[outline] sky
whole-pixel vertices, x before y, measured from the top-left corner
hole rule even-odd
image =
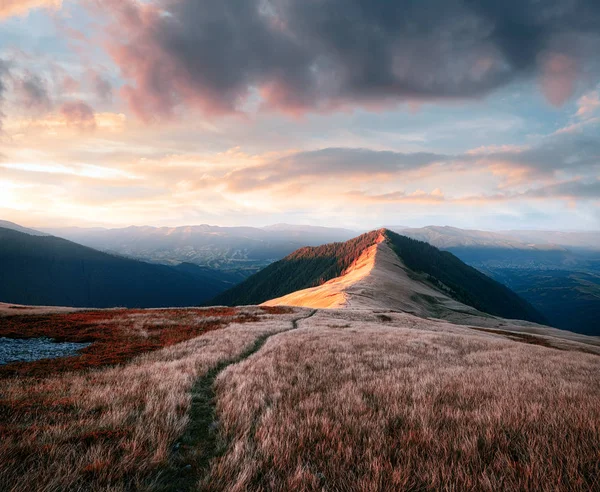
[[[509,229],[599,230],[600,220],[600,2],[594,0],[200,0],[0,0],[0,218],[31,227],[215,224],[261,226],[280,222],[367,229],[383,226],[447,225],[488,230]]]

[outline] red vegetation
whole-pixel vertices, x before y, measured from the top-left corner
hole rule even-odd
[[[293,309],[289,307],[277,306],[260,306],[261,310],[268,314],[275,315],[291,314],[293,311]]]
[[[182,342],[223,327],[232,322],[258,321],[258,316],[241,313],[235,308],[219,307],[207,309],[110,310],[90,311],[63,314],[11,316],[0,318],[0,337],[21,338],[49,337],[61,342],[92,343],[81,351],[79,356],[66,358],[48,359],[24,363],[16,363],[0,366],[0,378],[12,376],[30,376],[39,377],[59,372],[79,370],[123,363],[138,355]]]

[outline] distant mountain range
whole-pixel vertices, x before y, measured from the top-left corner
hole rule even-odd
[[[353,302],[358,307],[397,309],[422,316],[446,318],[459,312],[474,314],[476,311],[502,317],[544,323],[546,319],[528,303],[506,287],[465,264],[450,253],[441,251],[429,244],[402,236],[386,229],[382,229],[365,234],[346,242],[303,248],[264,269],[228,291],[216,297],[211,303],[228,305],[257,304],[265,302],[269,305],[291,305],[313,307],[341,307]],[[380,272],[381,280],[373,280],[376,267]],[[371,289],[366,287],[365,279],[370,279]]]
[[[409,237],[427,242],[439,248],[447,249],[461,247],[479,247],[541,251],[551,250],[562,251],[573,248],[600,251],[600,231],[576,232],[511,230],[507,231],[486,231],[462,229],[448,226],[428,226],[422,228],[392,227],[391,229]]]
[[[78,228],[42,229],[46,232],[99,250],[155,263],[174,265],[183,262],[188,262],[207,267],[236,273],[242,279],[303,246],[318,245],[330,242],[347,240],[357,235],[354,231],[343,229],[279,224],[263,228],[245,227],[221,227],[206,225],[175,227],[130,227],[118,229]]]
[[[100,252],[57,237],[34,235],[9,228],[0,228],[0,302],[40,305],[57,305],[79,307],[163,307],[199,305],[232,285],[232,281],[226,274],[189,264],[175,266],[153,265]]]
[[[434,226],[415,228],[395,226],[394,230],[402,235],[423,241],[454,254],[465,263],[507,286],[535,307],[553,326],[581,333],[592,334],[597,332],[595,319],[600,319],[600,232],[512,231],[491,232]],[[167,228],[145,227],[131,227],[118,229],[82,228],[45,229],[41,232],[6,221],[0,221],[0,227],[32,235],[44,236],[51,233],[107,253],[112,257],[119,256],[172,267],[188,276],[192,275],[202,283],[206,277],[206,297],[211,297],[303,247],[348,241],[361,233],[346,229],[279,224],[262,228],[246,227],[220,227],[205,225]],[[197,298],[206,300],[204,293]]]

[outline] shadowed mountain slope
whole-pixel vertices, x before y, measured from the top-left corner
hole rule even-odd
[[[12,222],[4,220],[0,220],[0,228],[12,230],[35,236],[47,236],[50,235],[45,233],[34,229],[24,227]]]
[[[431,226],[418,229],[399,228],[398,232],[405,236],[427,242],[433,246],[450,252],[464,262],[504,285],[527,301],[555,327],[589,335],[600,336],[600,326],[596,321],[600,316],[600,232],[518,231],[503,231],[495,232],[459,229],[452,227]]]
[[[213,299],[213,304],[234,305],[242,305],[259,304],[267,300],[284,295],[302,289],[318,285],[339,276],[358,259],[364,250],[375,243],[379,235],[379,231],[374,231],[357,237],[346,242],[332,243],[316,247],[305,247],[297,250],[283,259],[272,264],[250,277],[245,281]]]
[[[266,303],[272,305],[299,305],[313,307],[353,307],[402,310],[423,316],[448,317],[450,313],[463,312],[475,314],[477,310],[492,315],[541,323],[546,321],[535,309],[509,289],[462,262],[450,253],[441,251],[429,244],[404,237],[385,229],[365,234],[345,243],[335,243],[315,248],[303,248],[266,268],[232,289],[218,296],[212,302],[226,305]]]
[[[0,301],[14,303],[40,305],[57,305],[79,307],[162,307],[198,305],[232,285],[219,277],[218,273],[195,267],[154,265],[107,254],[53,236],[35,236],[0,227]]]

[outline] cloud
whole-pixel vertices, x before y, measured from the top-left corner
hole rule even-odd
[[[4,114],[3,111],[3,107],[6,95],[7,89],[7,83],[9,75],[9,71],[8,64],[4,60],[0,59],[0,131],[2,131]]]
[[[94,92],[100,101],[107,102],[111,102],[113,98],[113,87],[110,81],[105,78],[97,72],[93,71],[89,71],[88,74]]]
[[[19,15],[23,15],[36,8],[52,8],[59,9],[62,4],[62,0],[2,0],[0,3],[0,19]]]
[[[335,148],[328,148],[320,150],[300,152],[276,159],[263,164],[234,171],[226,177],[227,186],[231,191],[240,192],[271,188],[280,185],[296,184],[303,182],[311,184],[323,179],[369,179],[395,175],[399,173],[425,168],[437,163],[451,160],[451,157],[439,154],[425,153],[413,153],[409,154],[389,151],[374,151],[369,149]]]
[[[401,191],[379,194],[371,194],[360,191],[349,192],[346,196],[354,200],[366,203],[408,203],[439,204],[443,203],[468,205],[515,201],[526,199],[562,199],[570,201],[583,200],[600,200],[600,179],[593,180],[575,180],[558,183],[542,187],[529,189],[523,192],[511,192],[492,194],[470,195],[459,197],[446,197],[440,189],[435,189],[430,193],[420,190],[410,193]]]
[[[578,76],[578,71],[577,60],[567,55],[554,53],[551,53],[543,57],[542,66],[541,83],[543,92],[549,102],[556,106],[562,106],[570,97],[574,92]]]
[[[596,89],[598,90],[588,92],[578,99],[577,103],[578,105],[578,110],[576,114],[579,118],[586,119],[591,117],[595,113],[600,110],[600,89]]]
[[[562,135],[557,135],[543,140],[536,146],[520,150],[493,152],[486,155],[482,161],[487,164],[495,165],[500,168],[504,167],[509,170],[519,169],[525,171],[524,177],[533,179],[545,176],[550,177],[558,172],[579,173],[588,173],[600,170],[600,139],[583,135],[566,133]]]
[[[21,100],[21,104],[26,108],[40,112],[49,110],[52,106],[52,102],[47,87],[46,82],[43,78],[36,74],[26,72],[23,76],[14,80],[15,89]]]
[[[360,191],[352,191],[346,194],[347,198],[365,203],[407,203],[430,204],[438,204],[448,201],[443,192],[438,187],[429,193],[419,189],[411,193],[407,193],[403,191],[398,191],[381,194],[370,194]]]
[[[61,107],[59,111],[67,126],[76,128],[82,131],[91,131],[96,129],[96,120],[93,108],[83,101],[72,101],[64,103]]]
[[[600,138],[579,134],[553,135],[541,141],[535,146],[495,146],[481,147],[460,154],[414,153],[405,153],[389,151],[379,151],[363,148],[326,148],[318,150],[297,152],[233,171],[224,178],[227,188],[234,192],[247,192],[289,186],[313,187],[326,180],[350,182],[354,181],[367,182],[386,178],[431,177],[443,170],[464,173],[484,170],[505,180],[503,187],[529,184],[540,181],[547,182],[554,180],[560,175],[597,175],[600,171]]]
[[[111,53],[129,83],[122,90],[134,111],[147,120],[171,115],[179,106],[192,106],[208,114],[237,112],[258,93],[267,107],[284,112],[325,111],[348,106],[385,107],[391,104],[480,97],[514,81],[539,75],[544,92],[551,103],[560,105],[572,94],[578,74],[595,56],[600,45],[600,4],[594,0],[478,0],[319,0],[165,0],[149,4],[126,0],[97,0],[119,20],[110,33]]]
[[[600,178],[593,180],[576,180],[559,183],[528,191],[522,194],[522,196],[537,198],[551,198],[576,199],[583,199],[600,200]]]

